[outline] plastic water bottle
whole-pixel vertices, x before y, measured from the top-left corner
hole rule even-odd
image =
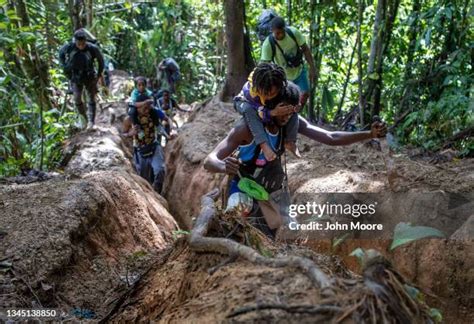
[[[139,133],[138,131],[138,138],[139,140],[143,140],[145,136],[145,133],[143,129],[140,129]]]

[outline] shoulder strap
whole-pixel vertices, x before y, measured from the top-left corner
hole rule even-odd
[[[282,54],[286,62],[286,58],[284,52],[278,43],[278,42],[274,37],[273,35],[269,35],[272,46],[272,61],[274,61],[274,59],[276,52],[275,46],[278,47],[278,48]]]
[[[293,40],[296,44],[299,50],[299,46],[300,47],[294,34],[291,30],[290,28],[286,27],[285,26],[285,31]]]
[[[73,43],[72,46],[69,47],[67,51],[67,63],[71,63],[72,62],[72,58],[79,52],[79,50]]]
[[[272,34],[271,34],[267,37],[269,38],[269,42],[271,46],[272,56],[271,61],[274,62],[274,60],[276,52],[275,44],[275,40]]]

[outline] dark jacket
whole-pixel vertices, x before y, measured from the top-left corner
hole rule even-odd
[[[79,50],[73,41],[61,47],[59,54],[59,61],[69,79],[74,82],[81,82],[88,81],[101,75],[104,69],[104,58],[99,48],[94,44],[87,42],[84,50]],[[94,66],[94,61],[97,61],[98,66],[97,73]]]

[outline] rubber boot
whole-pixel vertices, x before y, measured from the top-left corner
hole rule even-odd
[[[96,105],[95,103],[88,103],[87,119],[88,121],[87,125],[87,129],[92,129],[95,123]]]

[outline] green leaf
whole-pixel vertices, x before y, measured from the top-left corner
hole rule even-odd
[[[25,136],[21,133],[17,131],[16,130],[15,134],[18,140],[20,141],[21,145],[25,145],[27,144],[27,140]]]
[[[22,32],[18,34],[17,37],[19,39],[26,42],[34,42],[36,39],[36,35],[34,33],[28,32]]]
[[[175,240],[179,237],[177,236],[184,235],[190,235],[190,232],[189,231],[181,230],[176,230],[172,232],[173,239]]]
[[[345,234],[338,238],[333,241],[332,247],[334,248],[341,244],[342,243],[348,238],[350,234],[349,233],[345,233]]]
[[[431,34],[432,30],[430,26],[426,31],[424,39],[424,43],[425,47],[429,47],[430,45],[431,38]]]
[[[441,323],[443,321],[443,317],[441,311],[435,308],[431,308],[430,311],[430,317],[436,321],[434,322]]]
[[[404,285],[405,291],[408,293],[413,300],[422,302],[424,299],[424,297],[420,290],[412,286],[405,284]]]
[[[0,37],[0,41],[5,42],[10,44],[14,44],[15,42],[15,40],[11,38],[2,36]]]
[[[361,266],[366,253],[365,252],[362,248],[357,248],[351,252],[350,255],[356,257]]]
[[[409,223],[402,223],[397,224],[394,233],[394,238],[390,247],[390,250],[393,250],[398,247],[416,240],[429,237],[438,237],[442,238],[446,236],[440,231],[436,229],[431,227],[421,226],[413,226]]]

